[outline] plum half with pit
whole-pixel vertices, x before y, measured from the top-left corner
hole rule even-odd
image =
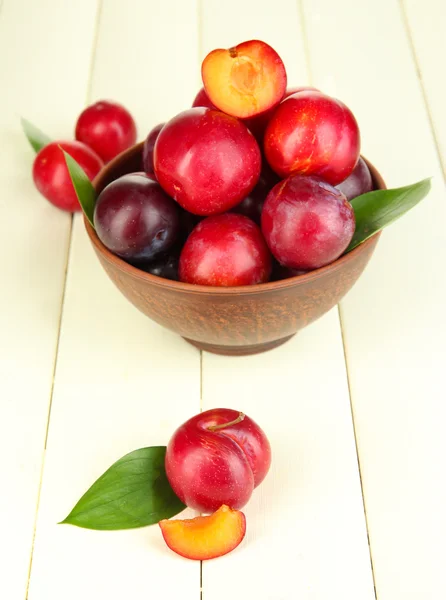
[[[205,58],[202,64],[202,77],[206,93],[212,103],[218,108],[226,113],[239,118],[250,118],[265,112],[279,103],[283,97],[286,89],[287,77],[284,65],[280,57],[274,49],[264,42],[257,40],[250,40],[228,49],[216,49],[209,53]]]
[[[256,284],[268,281],[271,271],[271,256],[260,229],[255,223],[245,216],[230,213],[205,218],[198,224],[189,236],[180,254],[179,273],[180,281],[194,284],[225,287]]]
[[[155,175],[163,189],[185,209],[196,215],[206,216],[225,212],[237,204],[253,189],[259,178],[261,167],[261,156],[259,147],[254,137],[244,124],[237,119],[216,110],[200,107],[196,107],[182,112],[167,123],[162,129],[155,143],[154,152],[154,165]]]
[[[346,250],[353,236],[355,228],[355,220],[353,208],[341,192],[320,178],[299,176],[292,176],[273,187],[263,206],[261,225],[267,243],[272,253],[281,265],[301,271],[313,270],[333,262]]]
[[[143,264],[168,251],[177,241],[180,231],[180,222],[178,206],[163,190],[159,184],[151,180],[145,174],[136,173],[123,176],[107,185],[100,194],[95,205],[94,218],[94,223],[97,234],[104,245],[115,254],[136,265]]]
[[[364,194],[373,190],[373,183],[370,171],[364,160],[360,157],[356,166],[351,174],[342,182],[336,186],[346,197],[349,201],[358,196]]]

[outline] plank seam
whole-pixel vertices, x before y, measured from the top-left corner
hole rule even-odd
[[[61,335],[63,316],[66,295],[66,291],[69,265],[71,253],[74,216],[71,213],[70,218],[70,225],[68,239],[68,245],[65,264],[63,285],[63,289],[58,324],[58,332],[55,351],[55,358],[52,378],[48,411],[45,435],[44,450],[47,448],[48,435],[54,389],[55,379],[57,367],[59,350]]]
[[[203,56],[203,11],[202,0],[197,0],[196,4],[197,10],[197,51],[198,73],[197,80],[199,89],[201,86],[201,63]],[[200,350],[200,414],[203,410],[203,350]],[[199,600],[203,600],[203,561],[200,561],[199,578]]]
[[[26,600],[28,600],[32,568],[33,559],[36,534],[36,529],[38,513],[40,505],[40,500],[42,487],[41,484],[43,476],[46,451],[44,448],[41,464],[41,467],[39,477],[39,482],[35,514],[33,528],[33,533],[32,537],[30,557],[28,569],[26,588],[25,596]]]
[[[198,57],[199,73],[201,74],[201,62],[203,58],[203,13],[202,0],[197,0],[197,47]],[[201,82],[201,76],[199,78]]]
[[[73,226],[73,215],[71,214],[65,263],[63,283],[63,288],[61,301],[58,322],[58,330],[55,349],[55,356],[52,377],[46,424],[44,444],[43,454],[40,471],[35,514],[33,528],[33,533],[31,547],[30,559],[29,563],[26,590],[26,599],[28,599],[29,588],[34,551],[38,513],[40,505],[40,500],[42,485],[44,468],[45,456],[47,445],[48,434],[54,389],[55,378],[61,334],[61,330],[66,291],[66,287],[69,261],[71,250],[71,241]]]
[[[97,0],[97,8],[95,22],[91,56],[89,69],[89,73],[87,82],[86,95],[86,105],[88,105],[91,100],[91,94],[92,90],[93,78],[95,67],[97,52],[98,43],[99,37],[100,23],[102,15],[103,5],[103,0]]]
[[[54,390],[62,328],[69,267],[71,257],[74,216],[71,214],[65,265],[62,296],[61,300],[58,324],[58,330],[56,342],[54,363],[49,401],[47,417],[43,454],[40,471],[35,514],[27,580],[25,598],[28,600],[34,554],[38,516],[40,505],[42,487],[46,452],[50,425]],[[97,48],[99,27],[102,10],[102,0],[97,0],[97,6],[92,47],[92,51],[87,82],[86,101],[87,105],[91,94],[91,89],[93,78],[93,73]],[[0,11],[2,7],[3,0],[0,0]]]
[[[355,423],[354,410],[352,399],[351,383],[350,378],[348,363],[345,338],[343,327],[342,309],[340,304],[338,304],[338,313],[340,324],[342,342],[346,372],[349,395],[351,418],[352,422],[355,446],[357,462],[361,491],[364,516],[366,526],[367,538],[371,570],[374,589],[374,593],[376,600],[378,600],[377,589],[374,568],[373,557],[371,545],[367,512],[365,496],[364,491],[362,474],[357,435]]]
[[[312,74],[310,54],[308,36],[306,25],[305,14],[303,3],[303,0],[297,0],[297,6],[300,19],[301,28],[303,45],[305,61],[305,63],[307,70],[307,77],[309,85],[313,85],[313,79]]]
[[[57,371],[58,353],[62,327],[63,319],[63,311],[65,299],[67,280],[72,247],[73,225],[74,218],[72,213],[71,218],[71,223],[69,235],[69,245],[65,270],[64,286],[59,323],[58,335],[56,349],[56,358],[54,367],[52,387],[50,397],[50,402],[44,448],[47,448],[48,435],[49,431],[53,396],[54,383]],[[86,105],[88,105],[90,101],[93,76],[98,40],[98,36],[100,20],[102,13],[102,6],[103,0],[97,0],[97,8],[95,22],[91,56],[89,68],[89,73],[87,81],[86,101]]]
[[[402,20],[412,60],[414,64],[422,95],[426,113],[430,128],[437,156],[440,166],[440,170],[443,174],[443,178],[446,184],[446,169],[443,165],[442,156],[434,122],[431,111],[427,92],[425,87],[420,64],[418,58],[415,43],[411,31],[410,23],[405,6],[404,0],[398,0]]]
[[[377,598],[376,583],[373,562],[372,552],[370,542],[368,522],[363,485],[355,423],[349,371],[346,350],[341,309],[338,303],[338,315],[341,337],[344,358],[345,370],[348,388],[350,408],[353,430],[357,463],[361,489],[362,502],[366,528],[369,553],[375,600]],[[310,85],[314,85],[311,66],[310,49],[303,0],[298,0],[298,8],[300,17],[305,59],[307,69],[307,73]]]

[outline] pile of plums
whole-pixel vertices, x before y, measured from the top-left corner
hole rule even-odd
[[[203,86],[190,108],[152,130],[145,141],[143,155],[143,171],[123,176],[109,184],[98,197],[94,217],[97,234],[107,248],[138,268],[159,276],[194,284],[221,286],[251,285],[304,273],[334,262],[347,248],[355,231],[355,216],[349,200],[372,189],[372,179],[366,163],[360,158],[360,132],[356,121],[348,106],[314,88],[287,88],[285,65],[272,47],[255,39],[226,50],[213,50],[202,63]]]

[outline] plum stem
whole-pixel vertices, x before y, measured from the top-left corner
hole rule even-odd
[[[207,428],[211,431],[217,431],[237,424],[244,420],[245,416],[245,414],[241,412],[239,412],[239,414],[237,418],[229,422],[224,423],[216,425],[210,426]]]

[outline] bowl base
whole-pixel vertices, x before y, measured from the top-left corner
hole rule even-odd
[[[241,356],[257,354],[273,349],[285,343],[294,337],[295,334],[276,340],[252,345],[229,346],[225,345],[215,345],[184,338],[187,342],[199,349],[216,354],[230,356]]]

